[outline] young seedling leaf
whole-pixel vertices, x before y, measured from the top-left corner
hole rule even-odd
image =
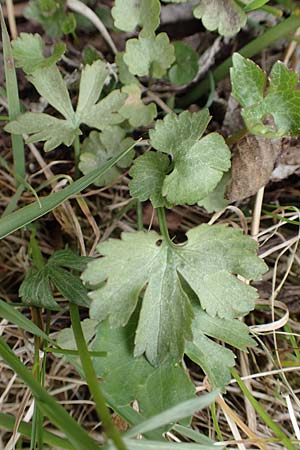
[[[230,159],[231,153],[222,136],[216,133],[209,134],[201,139],[210,119],[208,109],[195,113],[190,113],[186,111],[177,116],[171,113],[166,115],[164,119],[156,122],[155,129],[150,131],[150,141],[153,147],[160,152],[169,154],[172,159],[173,169],[165,178],[162,189],[162,194],[170,204],[194,204],[207,196],[216,186],[221,179],[223,174],[230,168]]]
[[[89,263],[82,277],[84,281],[96,286],[105,281],[104,286],[95,289],[90,295],[92,302],[90,313],[92,318],[101,321],[108,318],[111,327],[125,326],[137,306],[139,295],[143,296],[142,305],[135,340],[135,357],[144,353],[151,364],[157,365],[168,358],[179,361],[183,353],[186,341],[192,340],[191,324],[193,316],[193,312],[189,297],[182,287],[181,276],[195,293],[202,307],[210,316],[230,319],[247,314],[254,306],[256,290],[237,279],[235,275],[241,275],[248,279],[259,279],[267,267],[256,255],[256,243],[239,231],[222,225],[216,226],[201,225],[187,232],[187,242],[180,246],[171,246],[155,232],[124,233],[121,240],[110,239],[98,246],[101,258]]]
[[[92,257],[80,256],[69,249],[63,249],[61,250],[56,250],[50,257],[47,264],[52,264],[63,267],[69,269],[73,269],[80,272],[85,269],[88,262],[92,260]]]
[[[90,299],[88,296],[87,291],[83,284],[78,276],[71,273],[57,265],[53,264],[48,264],[48,272],[52,282],[56,288],[62,295],[63,297],[71,303],[74,303],[81,306],[88,307],[90,306]]]
[[[44,52],[45,44],[41,36],[37,34],[21,33],[19,38],[12,42],[13,54],[15,61],[17,67],[21,67],[26,74],[31,74],[36,70],[41,68],[50,67],[56,64],[56,63],[61,57],[65,51],[65,43],[57,43],[54,48],[52,55],[48,57],[44,57]]]
[[[65,267],[79,271],[83,269],[86,265],[88,258],[83,258],[78,256],[67,250],[60,250],[57,255],[54,253],[49,259],[46,265],[41,268],[37,269],[33,267],[27,274],[20,287],[19,294],[23,302],[27,304],[50,309],[59,309],[58,305],[53,296],[52,291],[54,286],[68,301],[83,306],[90,306],[90,300],[86,289],[78,276],[66,270]],[[82,263],[85,259],[85,264]]]
[[[85,174],[89,173],[97,167],[101,167],[111,158],[118,155],[125,149],[131,146],[134,142],[132,138],[126,138],[126,133],[121,127],[113,126],[115,127],[110,127],[101,132],[93,131],[90,133],[89,137],[84,140],[81,150],[79,166],[80,170]],[[128,167],[131,163],[134,153],[133,149],[125,158],[103,175],[97,178],[94,183],[98,186],[105,186],[115,181],[119,177],[122,172],[122,168]]]
[[[170,162],[167,155],[152,151],[144,154],[137,158],[134,162],[134,164],[129,173],[132,178],[129,184],[130,192],[131,196],[138,198],[141,202],[150,199],[154,208],[169,206],[167,200],[162,195],[162,190],[164,181],[170,167]]]
[[[239,32],[239,31],[246,23],[246,15],[245,13],[236,0],[201,0],[199,5],[194,10],[194,16],[202,20],[203,25],[210,31],[218,30],[219,34],[226,36],[231,36]]]
[[[131,32],[135,30],[138,25],[142,28],[139,36],[146,37],[152,36],[160,23],[160,4],[159,0],[116,0],[115,5],[112,9],[112,15],[114,19],[115,26],[119,29],[124,31]]]
[[[27,274],[21,285],[19,290],[19,294],[25,304],[32,305],[30,306],[44,307],[48,309],[58,309],[58,305],[53,296],[52,292],[52,288],[50,282],[50,278],[47,267],[42,267],[44,268],[38,269],[32,268]]]
[[[145,76],[149,75],[155,78],[160,78],[166,73],[167,69],[171,66],[175,59],[175,54],[173,45],[170,42],[166,33],[161,33],[155,36],[145,38],[141,36],[137,39],[131,39],[126,42],[126,51],[124,55],[124,61],[129,68],[129,70],[132,74],[140,76]]]
[[[136,84],[132,84],[123,87],[121,91],[122,92],[128,95],[124,105],[121,108],[119,112],[125,119],[127,119],[132,127],[137,128],[143,126],[147,126],[152,123],[157,114],[157,109],[155,104],[151,102],[148,106],[144,104],[141,98],[141,89]]]
[[[44,97],[52,106],[64,116],[65,120],[56,118],[43,113],[26,113],[20,116],[5,127],[5,130],[13,134],[19,134],[26,133],[30,135],[27,141],[29,143],[41,141],[45,141],[44,150],[49,151],[54,149],[63,143],[68,146],[72,144],[76,136],[81,135],[80,125],[85,124],[98,130],[102,130],[112,125],[122,122],[124,119],[118,112],[125,100],[127,95],[116,90],[107,95],[104,99],[98,100],[101,93],[108,73],[104,63],[101,61],[96,61],[90,66],[85,66],[82,72],[78,102],[76,112],[73,109],[72,105],[66,85],[57,67],[53,66],[35,70],[28,78],[33,83],[40,95]]]
[[[252,134],[263,137],[272,139],[287,136],[298,136],[300,129],[300,94],[297,75],[295,72],[288,70],[284,64],[280,62],[275,63],[270,74],[268,88],[267,85],[267,76],[253,61],[246,59],[237,53],[233,55],[233,68],[231,69],[232,91],[233,96],[239,101],[243,108],[242,113],[243,118],[247,127]]]
[[[186,84],[192,81],[197,74],[199,68],[198,59],[198,55],[192,47],[183,42],[179,41],[173,43],[175,51],[175,57],[176,59],[174,65],[169,69],[168,76],[171,82],[175,84],[182,85]]]

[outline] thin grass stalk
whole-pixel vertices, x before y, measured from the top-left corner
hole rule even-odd
[[[81,363],[90,392],[94,400],[97,413],[99,418],[102,422],[107,435],[114,443],[118,450],[126,450],[126,447],[118,431],[113,422],[109,411],[106,405],[106,401],[101,389],[99,381],[96,374],[83,333],[80,320],[79,309],[77,305],[70,303],[70,313],[73,331]]]
[[[284,433],[281,429],[272,419],[258,401],[255,399],[242,380],[235,369],[231,369],[232,376],[235,378],[240,388],[246,397],[254,408],[261,418],[266,424],[274,433],[277,437],[284,445],[287,450],[296,450],[296,447],[292,444],[290,440]]]
[[[77,423],[53,397],[37,382],[32,374],[16,356],[6,343],[2,337],[0,337],[0,354],[6,364],[14,370],[15,372],[31,390],[33,395],[38,402],[40,407],[44,413],[58,429],[64,432],[75,450],[96,450],[97,448],[101,448],[88,434],[84,429],[80,427]]]
[[[20,113],[20,104],[18,90],[18,86],[12,50],[8,33],[4,19],[1,5],[0,8],[0,17],[2,32],[2,36],[4,60],[4,65],[6,84],[6,89],[8,106],[9,120],[14,120]],[[14,167],[14,171],[16,179],[16,185],[18,186],[22,183],[19,181],[24,179],[26,171],[25,164],[25,155],[23,137],[20,135],[12,135],[11,138],[13,153]]]

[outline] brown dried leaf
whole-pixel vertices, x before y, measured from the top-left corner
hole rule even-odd
[[[282,144],[280,139],[276,140],[270,140],[249,135],[242,139],[233,149],[231,179],[227,190],[226,197],[230,202],[241,200],[256,194],[259,189],[267,184],[270,178],[275,165],[276,161],[280,154],[282,149]]]

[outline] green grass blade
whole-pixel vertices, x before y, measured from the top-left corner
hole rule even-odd
[[[76,450],[95,450],[100,447],[77,423],[53,397],[36,381],[32,374],[15,355],[10,348],[2,338],[0,338],[0,354],[3,359],[15,372],[31,390],[33,395],[38,402],[39,406],[43,412],[57,428],[64,432],[70,442]]]
[[[0,219],[0,239],[8,235],[39,218],[52,210],[74,195],[76,195],[93,183],[97,178],[105,173],[115,165],[120,160],[136,145],[134,143],[132,146],[122,152],[117,156],[108,161],[101,169],[97,169],[82,177],[67,187],[58,192],[49,195],[43,198],[38,203],[37,201],[18,210]]]
[[[130,437],[150,431],[154,430],[170,423],[174,423],[179,420],[183,419],[208,406],[214,401],[219,392],[220,391],[216,390],[210,393],[202,395],[201,396],[181,403],[167,410],[148,419],[134,427],[125,433],[126,437]]]
[[[16,310],[14,306],[0,299],[0,317],[1,317],[16,325],[21,329],[31,333],[32,334],[41,338],[48,342],[57,347],[56,342],[49,338],[49,336],[45,333],[37,326],[30,320],[26,318],[23,314]]]
[[[20,113],[20,105],[18,91],[18,86],[13,57],[12,50],[9,37],[3,15],[2,9],[0,5],[0,17],[2,32],[5,77],[6,81],[6,88],[8,105],[9,119],[14,120]],[[24,179],[26,171],[25,164],[25,156],[23,139],[21,135],[13,135],[11,138],[13,153],[14,167],[14,171],[16,178],[17,187],[20,183],[19,179]]]
[[[73,445],[67,440],[55,435],[56,434],[44,430],[44,442],[53,448],[56,448],[68,450],[74,450]],[[15,426],[16,418],[8,414],[0,413],[0,428],[5,429],[9,431],[13,431]],[[32,429],[31,425],[25,422],[21,422],[18,427],[18,431],[24,436],[30,438],[32,433]]]
[[[294,446],[289,438],[273,420],[257,400],[253,396],[244,383],[240,377],[235,369],[231,369],[232,376],[235,378],[241,390],[249,401],[255,410],[268,427],[272,430],[279,440],[284,444],[284,448],[288,450],[296,450],[296,447]]]

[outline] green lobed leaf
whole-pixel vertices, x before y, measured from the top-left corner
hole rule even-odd
[[[168,76],[171,82],[175,84],[182,85],[186,84],[190,82],[194,79],[198,72],[199,68],[198,59],[198,55],[196,51],[189,45],[181,41],[173,42],[175,51],[175,57],[176,59],[174,65],[169,69]]]
[[[194,387],[181,365],[175,365],[171,361],[167,361],[157,368],[155,368],[142,356],[135,358],[133,353],[134,351],[134,342],[137,319],[137,313],[129,321],[126,327],[111,329],[107,321],[103,322],[97,329],[97,333],[91,349],[95,351],[99,350],[107,352],[107,358],[95,359],[94,364],[97,375],[103,379],[103,388],[108,398],[112,398],[113,402],[120,406],[129,404],[136,399],[139,404],[139,408],[141,412],[145,417],[149,417],[175,405],[180,401],[186,400],[190,398],[194,395],[195,391]]]
[[[66,84],[61,74],[56,66],[41,68],[36,70],[30,75],[29,80],[33,83],[40,95],[44,97],[52,106],[64,116],[66,120],[56,118],[44,113],[25,113],[6,125],[5,130],[13,134],[29,134],[28,143],[41,141],[45,141],[44,150],[49,151],[54,149],[63,143],[68,146],[72,144],[76,136],[81,134],[80,126],[82,123],[99,130],[103,130],[112,125],[122,122],[124,119],[118,112],[123,105],[127,95],[117,90],[115,90],[102,99],[98,100],[108,74],[105,64],[101,61],[95,61],[92,65],[88,65],[83,69],[81,78],[78,102],[76,112],[74,112]]]
[[[167,155],[156,152],[148,152],[136,159],[129,173],[132,179],[129,183],[130,192],[131,196],[137,198],[141,201],[145,201],[150,199],[154,208],[168,206],[168,203],[162,195],[162,189],[164,181],[170,167],[170,162]]]
[[[213,317],[209,315],[198,306],[195,304],[194,309],[193,331],[199,330],[198,331],[208,336],[224,342],[238,349],[245,351],[248,347],[252,347],[256,345],[255,341],[249,336],[249,329],[247,325],[238,319],[222,319],[218,317]]]
[[[130,85],[135,84],[139,85],[140,84],[137,78],[130,72],[128,67],[124,61],[124,52],[118,52],[116,55],[115,60],[116,65],[117,63],[118,70],[118,74],[120,82],[124,85]]]
[[[127,119],[132,127],[137,128],[142,126],[146,126],[152,123],[157,114],[157,109],[155,103],[151,103],[147,105],[144,104],[141,98],[142,93],[140,88],[136,84],[132,84],[123,87],[121,91],[127,95],[126,101],[119,111],[122,116]]]
[[[57,66],[50,66],[52,67],[47,67],[36,70],[28,76],[29,81],[34,85],[39,94],[47,100],[51,106],[52,106],[58,111],[67,119],[71,121],[74,120],[75,115],[69,94],[67,88],[66,84]]]
[[[198,205],[203,207],[210,213],[224,209],[229,203],[225,198],[225,194],[230,178],[230,171],[224,174],[220,181],[214,189],[214,190],[209,193],[205,198],[198,202]]]
[[[131,32],[135,30],[137,26],[143,27],[140,33],[141,36],[146,37],[151,36],[159,25],[160,23],[160,4],[159,0],[116,0],[115,5],[112,9],[112,15],[114,19],[114,23],[117,28],[124,31]]]
[[[259,136],[272,139],[287,136],[298,136],[300,129],[300,94],[297,74],[289,70],[282,62],[277,62],[271,70],[268,87],[266,89],[267,76],[254,62],[245,58],[238,54],[233,54],[233,68],[231,69],[232,91],[233,96],[240,102],[243,107],[242,114],[246,125],[250,132]]]
[[[206,337],[206,336],[197,330],[194,330],[194,337],[193,342],[188,342],[186,346],[186,353],[189,358],[201,367],[208,377],[210,384],[213,389],[218,388],[224,389],[224,388],[229,382],[231,378],[230,370],[235,364],[235,357],[233,352],[225,347],[214,342]],[[198,331],[196,334],[195,331]]]
[[[175,59],[175,54],[173,45],[170,42],[166,33],[161,33],[155,36],[145,38],[141,36],[137,39],[129,39],[126,43],[126,50],[123,58],[128,67],[130,72],[135,75],[142,76],[150,75],[155,78],[160,78],[166,73],[167,69],[171,66]]]
[[[246,23],[246,15],[245,13],[236,0],[201,0],[199,5],[194,10],[194,16],[202,20],[204,27],[210,31],[214,31],[216,30],[222,35],[227,36],[231,36],[239,32],[239,31]]]
[[[126,131],[117,126],[109,127],[102,132],[92,131],[84,141],[81,150],[79,166],[80,170],[85,174],[89,173],[97,167],[102,167],[110,158],[119,154],[125,149],[133,145],[134,141],[132,138],[126,138]],[[125,158],[113,167],[104,175],[98,177],[94,182],[97,186],[104,186],[114,182],[122,173],[122,168],[128,167],[131,163],[134,153],[133,149]]]
[[[56,118],[44,113],[36,113],[26,112],[26,113],[19,115],[16,120],[9,122],[5,127],[5,131],[15,134],[29,134],[29,138],[26,138],[26,143],[33,143],[42,141],[46,141],[44,147],[44,151],[50,151],[62,144],[69,146],[73,143],[75,137],[81,134],[81,132],[76,126],[75,129],[70,121]]]
[[[12,42],[13,54],[17,67],[21,67],[25,73],[30,74],[38,69],[54,65],[61,57],[65,51],[65,43],[59,43],[55,44],[52,55],[46,58],[44,54],[45,43],[39,34],[21,33],[19,37]]]
[[[105,284],[90,293],[92,301],[90,312],[92,318],[99,321],[108,319],[111,326],[116,327],[125,326],[136,308],[140,294],[143,298],[135,340],[135,357],[144,353],[151,364],[157,365],[168,358],[178,361],[182,356],[186,342],[192,339],[191,326],[193,315],[190,299],[183,289],[180,277],[182,277],[195,293],[202,307],[210,316],[230,319],[246,314],[255,306],[256,290],[237,279],[234,275],[241,275],[248,279],[259,279],[267,267],[256,255],[256,243],[239,231],[222,225],[216,226],[200,225],[187,233],[187,242],[180,246],[171,246],[155,232],[123,233],[121,240],[110,239],[97,247],[102,257],[90,263],[82,276],[84,281],[96,286],[105,281]]]
[[[221,179],[224,172],[230,168],[230,159],[231,153],[222,136],[216,133],[212,133],[200,139],[202,136],[209,122],[210,118],[208,110],[205,109],[196,113],[191,113],[186,111],[177,116],[172,113],[166,115],[164,120],[156,121],[155,129],[150,131],[150,141],[153,147],[159,151],[170,155],[172,159],[173,170],[166,175],[162,187],[162,196],[165,197],[169,204],[194,204],[207,196],[216,186]],[[135,179],[135,183],[146,184],[140,177]]]

